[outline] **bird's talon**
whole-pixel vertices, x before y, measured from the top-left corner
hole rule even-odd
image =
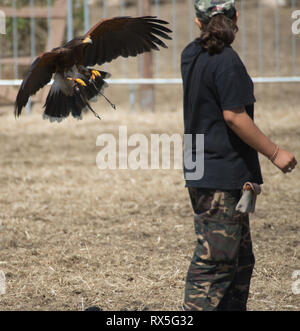
[[[84,87],[86,87],[87,86],[85,82],[81,79],[79,79],[79,78],[74,80],[80,85]]]
[[[81,86],[86,87],[87,86],[85,82],[81,79],[77,78],[76,79],[74,78],[68,78],[68,80],[72,81],[80,85]]]
[[[99,71],[95,70],[91,70],[91,75],[92,73],[91,78],[93,80],[97,79],[96,78],[96,77],[100,77],[101,75]]]

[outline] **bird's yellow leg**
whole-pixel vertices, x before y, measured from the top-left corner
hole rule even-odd
[[[84,87],[88,86],[86,84],[82,79],[78,78],[68,78],[68,80],[73,81]]]
[[[92,76],[91,74],[91,79],[94,80],[97,78],[95,77],[100,77],[101,75],[101,73],[99,71],[95,70],[91,70]]]

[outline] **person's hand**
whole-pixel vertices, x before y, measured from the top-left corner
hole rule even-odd
[[[297,162],[294,155],[293,155],[287,151],[283,150],[284,149],[279,149],[276,158],[271,162],[276,166],[284,173],[288,173],[293,171],[297,164]]]

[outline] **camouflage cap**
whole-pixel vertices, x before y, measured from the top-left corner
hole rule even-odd
[[[236,12],[235,5],[235,0],[195,0],[195,6],[196,14],[197,18],[205,23],[208,23],[212,17],[218,14],[223,14],[229,18],[233,18]]]

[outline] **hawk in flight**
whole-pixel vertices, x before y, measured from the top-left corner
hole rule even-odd
[[[114,108],[114,106],[103,94],[104,88],[108,86],[104,79],[111,77],[109,73],[92,69],[93,66],[110,62],[120,56],[124,57],[135,56],[153,50],[159,50],[159,46],[168,48],[160,38],[171,40],[169,35],[172,31],[165,26],[169,23],[151,16],[137,18],[127,17],[119,17],[102,20],[87,32],[84,36],[75,38],[61,47],[56,48],[37,57],[26,74],[18,93],[15,104],[15,116],[19,117],[23,109],[32,95],[49,83],[54,75],[54,81],[45,103],[44,118],[59,122],[71,114],[76,118],[81,119],[83,109],[89,109],[99,118],[90,105],[91,101],[101,94]]]

